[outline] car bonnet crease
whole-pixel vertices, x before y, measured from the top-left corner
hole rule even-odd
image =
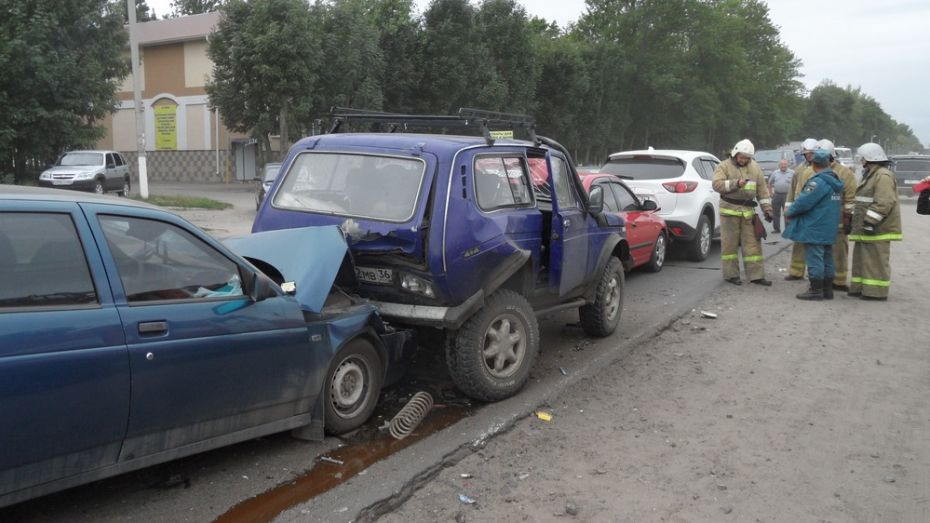
[[[256,233],[243,237],[226,239],[223,243],[240,256],[265,262],[277,269],[286,281],[296,282],[296,298],[302,309],[318,314],[321,311],[333,285],[347,251],[347,245],[342,232],[337,226],[320,226],[291,229],[285,229]]]

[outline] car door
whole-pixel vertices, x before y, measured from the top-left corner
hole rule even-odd
[[[0,501],[11,492],[115,464],[125,432],[129,413],[130,380],[128,354],[121,323],[93,237],[77,204],[69,202],[0,201]]]
[[[122,184],[117,174],[117,168],[113,153],[107,153],[105,156],[105,189],[109,190],[118,188],[122,186]]]
[[[105,263],[115,276],[113,293],[123,322],[132,376],[131,414],[121,459],[131,459],[188,445],[307,413],[322,387],[320,371],[313,372],[308,333],[301,311],[293,298],[282,295],[254,302],[244,294],[242,284],[248,267],[202,233],[178,220],[173,222],[162,215],[150,216],[143,211],[114,213],[104,205],[86,205],[94,217],[92,224],[101,240]]]
[[[116,181],[114,182],[120,189],[123,185],[123,180],[129,173],[128,165],[127,165],[122,157],[119,153],[113,153],[114,158],[116,166]]]
[[[564,158],[551,152],[546,155],[551,176],[549,181],[552,198],[552,230],[550,254],[550,288],[558,290],[560,296],[567,296],[585,283],[588,271],[589,242],[588,235],[587,213],[584,209],[576,191],[577,185],[571,177],[575,176]]]
[[[636,266],[646,263],[651,258],[658,232],[655,221],[651,219],[651,213],[642,211],[639,201],[626,187],[619,183],[609,183],[609,188],[616,199],[621,213],[624,218],[627,230],[627,237],[633,259]]]

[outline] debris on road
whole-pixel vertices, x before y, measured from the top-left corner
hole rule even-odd
[[[322,456],[318,459],[322,462],[325,462],[337,465],[344,465],[344,461],[340,460],[326,456]]]
[[[576,504],[572,502],[568,502],[565,506],[565,513],[572,516],[576,516],[578,513],[578,508]]]
[[[461,502],[467,504],[474,504],[478,501],[464,494],[459,494],[458,497]]]
[[[548,422],[552,420],[552,414],[548,412],[544,411],[537,411],[533,414],[540,420]]]
[[[564,376],[567,376],[568,373],[567,372],[563,367],[559,367],[559,369],[560,373]]]
[[[701,311],[702,318],[703,317],[709,319],[717,319],[719,314],[711,312],[707,311]]]
[[[431,395],[424,391],[419,391],[413,395],[409,401],[394,417],[389,424],[389,432],[391,436],[398,440],[403,439],[411,434],[416,427],[418,426],[433,407],[433,399]]]
[[[460,476],[463,479],[470,479],[473,477],[472,474],[468,473],[461,473]]]
[[[518,476],[518,480],[522,481],[528,478],[530,474],[528,473],[520,473]]]

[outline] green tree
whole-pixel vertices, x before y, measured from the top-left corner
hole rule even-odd
[[[495,70],[500,92],[498,106],[492,108],[511,112],[530,113],[536,108],[534,93],[539,76],[539,68],[537,58],[537,48],[534,44],[533,33],[525,9],[512,0],[484,0],[480,6],[477,15],[478,27],[481,41],[488,50],[492,66]]]
[[[144,22],[157,20],[157,15],[146,2],[146,0],[135,0],[136,12],[136,22]],[[110,0],[112,10],[119,13],[125,23],[129,23],[128,14],[126,9],[127,5],[126,0]]]
[[[369,4],[364,0],[341,0],[328,3],[318,2],[314,7],[314,18],[321,21],[321,43],[322,55],[317,68],[317,73],[320,79],[316,104],[317,113],[326,114],[332,106],[347,106],[370,109],[381,109],[383,98],[381,80],[384,70],[384,59],[379,45],[380,33],[368,11]]]
[[[31,171],[51,161],[62,151],[71,148],[92,146],[105,132],[98,124],[116,105],[115,92],[128,70],[128,61],[122,53],[127,39],[121,15],[114,4],[104,0],[2,0],[4,16],[0,20],[0,107],[0,172],[14,172],[17,183],[26,181]]]
[[[222,16],[217,28],[209,40],[208,54],[214,65],[212,78],[206,86],[211,105],[219,109],[227,125],[235,131],[248,133],[262,142],[265,154],[270,150],[270,135],[276,131],[281,133],[282,153],[289,145],[290,132],[300,129],[298,123],[308,121],[318,74],[319,53],[319,31],[304,0],[230,0],[221,10]]]
[[[201,14],[216,11],[225,4],[225,0],[174,0],[171,4],[173,16],[184,16]]]
[[[380,79],[383,108],[388,111],[406,113],[414,110],[415,102],[415,93],[420,77],[417,66],[419,62],[418,47],[419,24],[415,17],[413,0],[374,0],[369,3],[368,17],[376,29],[380,31],[379,46],[383,63]]]

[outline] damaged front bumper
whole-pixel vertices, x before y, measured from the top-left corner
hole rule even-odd
[[[475,312],[483,306],[485,299],[483,290],[479,290],[460,305],[452,307],[417,305],[378,301],[368,301],[378,308],[384,318],[404,324],[450,329],[458,329]]]

